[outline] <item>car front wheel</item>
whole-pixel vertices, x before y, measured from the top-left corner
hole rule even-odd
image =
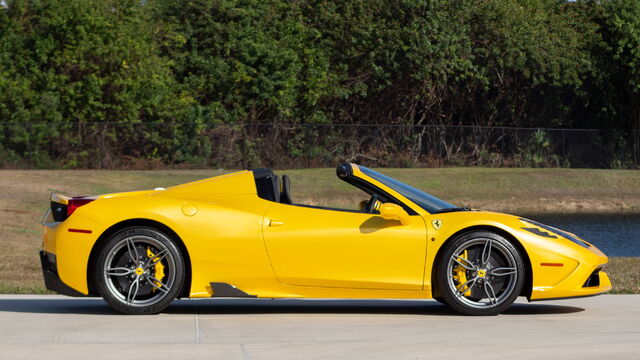
[[[98,290],[108,304],[117,311],[129,314],[153,314],[162,311],[174,300],[181,290],[185,275],[184,262],[180,252],[171,238],[165,234],[155,229],[147,227],[131,227],[118,232],[109,238],[99,252],[96,264],[96,279]]]
[[[496,315],[508,308],[520,294],[524,283],[525,271],[523,258],[513,244],[503,237],[495,233],[486,231],[473,231],[459,236],[446,244],[436,266],[437,284],[443,300],[451,307],[459,312],[469,315]]]

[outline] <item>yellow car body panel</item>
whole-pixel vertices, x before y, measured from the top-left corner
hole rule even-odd
[[[279,281],[286,285],[349,288],[403,290],[422,290],[426,247],[426,227],[422,217],[416,215],[410,225],[403,226],[397,221],[385,221],[378,215],[355,212],[342,212],[338,218],[333,210],[293,206],[285,204],[274,203],[267,211],[263,227],[263,234],[266,246],[275,274]]]
[[[517,216],[481,211],[466,211],[431,214],[390,187],[366,175],[357,165],[350,164],[354,176],[379,188],[400,201],[410,213],[406,225],[398,220],[386,220],[376,214],[279,203],[259,197],[253,171],[242,171],[164,189],[103,195],[77,209],[64,221],[53,221],[50,214],[44,222],[43,253],[55,260],[57,275],[64,285],[84,295],[96,295],[91,292],[92,255],[103,240],[123,224],[159,224],[173,233],[184,247],[184,256],[187,260],[190,286],[184,296],[195,297],[210,297],[216,295],[210,283],[227,283],[258,297],[365,298],[431,298],[433,273],[439,250],[457,234],[472,229],[491,229],[513,239],[524,252],[530,282],[523,292],[530,300],[591,295],[609,291],[611,284],[604,270],[599,272],[600,281],[597,286],[583,286],[594,271],[605,267],[608,258],[594,246],[584,247],[562,237],[551,238],[537,235],[524,229],[527,225]],[[67,197],[56,197],[57,203],[66,204]]]
[[[598,294],[610,290],[611,285],[605,272],[601,271],[601,286],[584,288],[582,286],[594,270],[599,267],[604,267],[608,262],[608,258],[599,250],[593,246],[588,249],[562,238],[547,238],[538,236],[522,230],[523,224],[516,216],[498,213],[479,211],[472,212],[458,212],[430,215],[426,216],[426,222],[430,224],[433,219],[441,220],[443,224],[439,230],[431,229],[432,233],[427,252],[427,264],[434,264],[437,253],[444,243],[455,234],[470,228],[489,228],[498,229],[514,238],[525,251],[531,267],[530,272],[532,277],[531,300],[540,300],[550,298],[572,297]],[[425,289],[430,289],[433,267],[427,267],[425,274]],[[542,264],[562,264],[562,266],[548,266]]]

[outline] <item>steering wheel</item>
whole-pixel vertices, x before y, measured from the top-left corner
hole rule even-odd
[[[376,202],[378,202],[378,196],[377,194],[373,194],[368,202],[365,207],[364,212],[365,213],[369,213],[369,214],[373,213]]]

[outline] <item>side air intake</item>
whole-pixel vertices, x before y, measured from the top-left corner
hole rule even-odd
[[[596,287],[600,286],[600,278],[599,273],[602,269],[601,268],[597,268],[589,277],[584,284],[583,287]]]

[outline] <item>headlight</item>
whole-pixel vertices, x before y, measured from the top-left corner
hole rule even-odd
[[[552,238],[561,237],[571,241],[583,247],[588,248],[591,246],[589,244],[581,240],[572,234],[564,231],[541,223],[529,219],[522,218],[518,219],[526,225],[535,227],[523,227],[523,229],[533,233],[540,236],[545,237]]]

